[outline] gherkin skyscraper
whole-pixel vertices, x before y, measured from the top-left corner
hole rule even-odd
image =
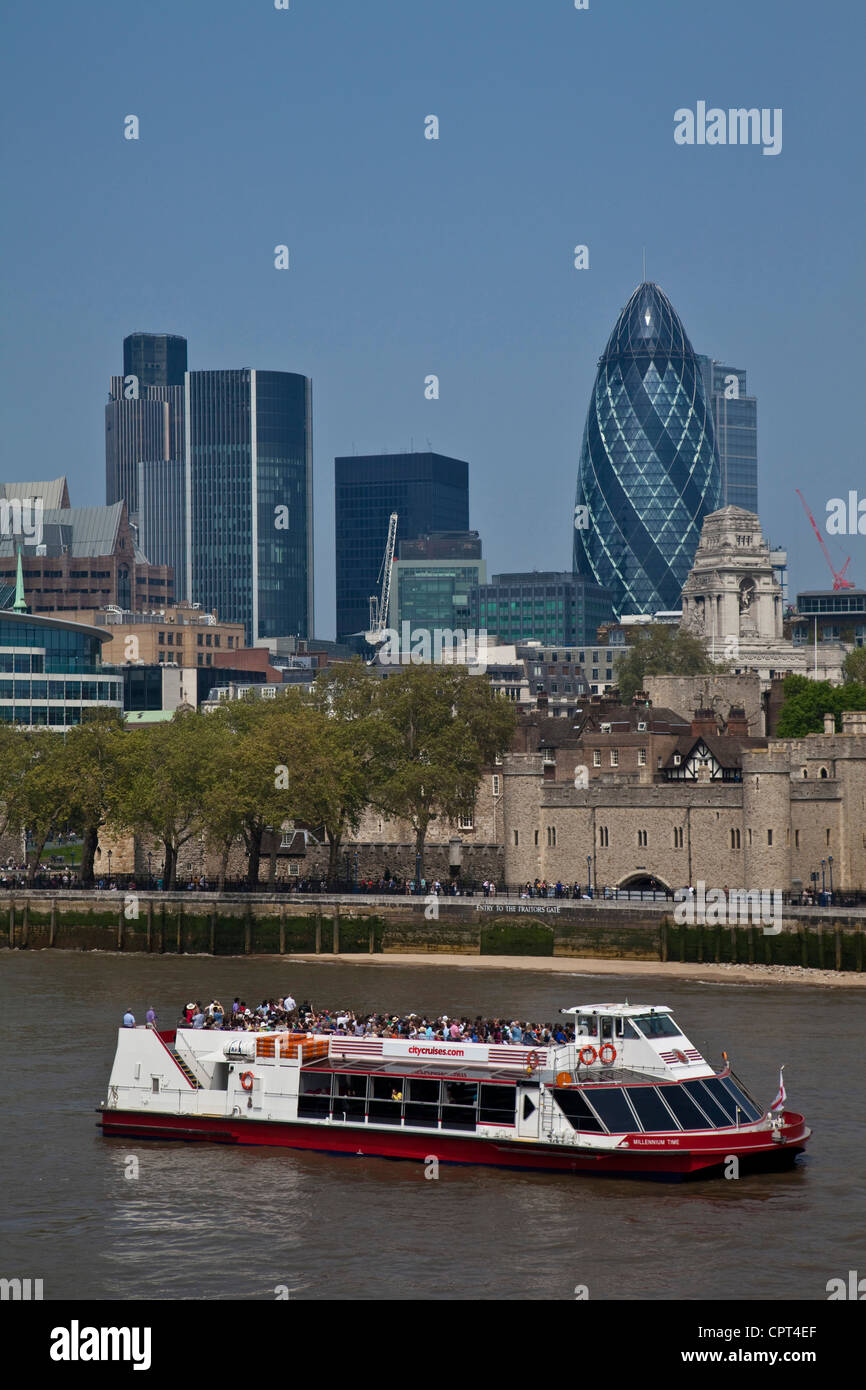
[[[680,320],[667,297],[654,283],[644,282],[634,292],[619,317],[599,363],[582,442],[575,508],[574,570],[611,590],[617,615],[679,609],[682,589],[697,551],[704,516],[721,506],[721,473],[711,411],[706,400],[700,366]]]

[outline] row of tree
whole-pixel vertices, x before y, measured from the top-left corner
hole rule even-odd
[[[211,713],[179,712],[167,723],[129,728],[114,712],[100,711],[63,733],[0,726],[0,833],[28,833],[28,875],[32,878],[50,838],[61,828],[76,830],[83,839],[81,881],[92,884],[96,849],[102,832],[139,834],[162,844],[164,886],[174,887],[179,853],[192,838],[203,835],[220,856],[222,887],[232,847],[240,841],[246,847],[248,884],[258,885],[266,833],[288,821],[323,828],[329,849],[329,877],[336,879],[341,843],[357,827],[366,808],[410,822],[422,868],[427,831],[435,819],[452,822],[473,808],[483,768],[509,747],[517,718],[513,706],[493,693],[485,676],[470,676],[459,667],[418,665],[378,680],[361,663],[341,665],[319,674],[310,692],[288,688],[272,701],[255,697],[229,702]],[[277,836],[271,836],[270,879],[275,874]]]

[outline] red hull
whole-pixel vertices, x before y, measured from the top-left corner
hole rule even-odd
[[[680,1176],[721,1167],[732,1155],[750,1166],[778,1166],[801,1152],[810,1134],[802,1116],[790,1111],[784,1114],[784,1143],[774,1143],[766,1131],[742,1131],[734,1137],[711,1133],[663,1137],[669,1148],[646,1149],[647,1135],[628,1136],[635,1146],[627,1151],[582,1152],[527,1140],[503,1141],[395,1129],[345,1128],[334,1125],[248,1120],[233,1118],[170,1115],[106,1110],[100,1116],[104,1136],[129,1136],[316,1150],[343,1154],[421,1160],[435,1156],[440,1162],[568,1172],[608,1173],[623,1176]]]

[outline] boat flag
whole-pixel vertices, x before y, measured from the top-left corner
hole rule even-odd
[[[783,1077],[784,1066],[780,1067],[779,1088],[777,1095],[770,1108],[772,1112],[783,1108],[787,1098]]]

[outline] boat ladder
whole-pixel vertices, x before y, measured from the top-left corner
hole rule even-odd
[[[190,1085],[195,1089],[202,1089],[202,1085],[186,1062],[180,1056],[174,1046],[169,1046],[168,1050],[171,1054],[177,1065],[185,1075]]]

